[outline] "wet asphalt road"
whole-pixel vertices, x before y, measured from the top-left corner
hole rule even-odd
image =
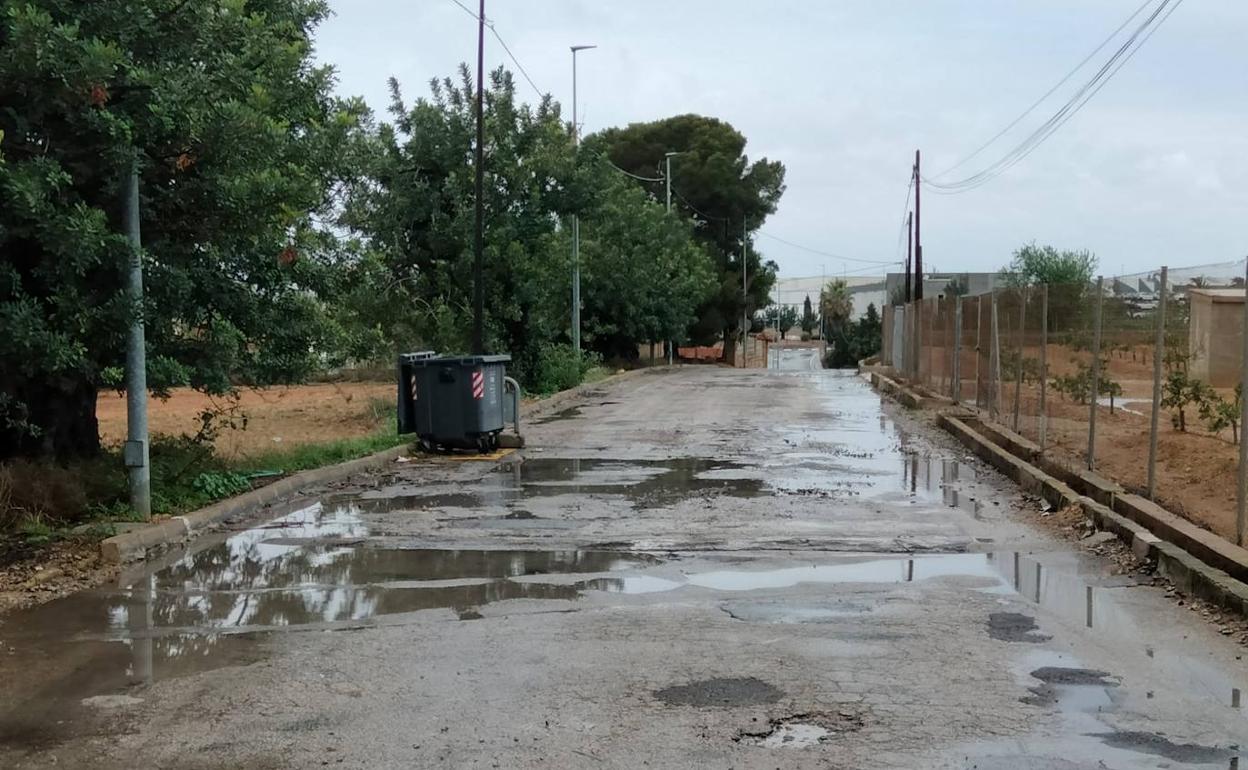
[[[129,575],[115,585],[0,619],[0,767],[488,767],[1183,768],[1248,766],[1248,711],[1238,705],[1248,682],[1244,652],[1151,587],[1136,585],[1027,524],[1040,515],[1006,483],[936,431],[880,399],[855,375],[818,371],[812,353],[785,350],[778,369],[746,372],[709,367],[658,370],[598,387],[577,404],[527,426],[528,449],[495,462],[436,460],[411,462],[348,487],[330,488]]]

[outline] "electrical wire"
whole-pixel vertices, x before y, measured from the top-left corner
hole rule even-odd
[[[760,229],[756,232],[761,235],[792,247],[818,255],[844,261],[876,265],[890,265],[896,263],[891,260],[873,260],[850,257],[813,248],[787,240]]]
[[[528,83],[540,98],[544,98],[547,94],[538,87],[520,62],[507,45],[493,24],[487,24],[489,28],[514,64]]]
[[[1106,85],[1179,7],[1184,0],[1162,0],[1152,12],[1090,79],[1057,111],[1026,138],[996,161],[975,174],[952,183],[940,183],[924,176],[921,182],[937,194],[956,194],[969,191],[988,183],[1027,157],[1075,115]]]
[[[729,222],[730,220],[724,217],[715,217],[704,213],[691,204],[674,186],[672,189],[673,196],[674,195],[694,212],[706,220],[712,220],[725,222]]]
[[[1016,126],[1059,89],[1064,85],[1111,42],[1155,0],[1145,0],[1136,10],[1090,53],[1083,59],[1059,81],[1004,128],[969,155],[931,178],[936,179],[947,175],[976,157]]]
[[[661,182],[666,181],[664,177],[653,178],[640,176],[632,173],[616,165],[609,160],[605,160],[608,166],[609,166],[615,170],[637,180],[649,182]]]
[[[498,41],[508,56],[524,78],[540,98],[544,98],[547,94],[538,87],[518,59],[510,49],[496,28],[495,23],[487,17],[483,19],[475,12],[458,0],[450,0],[457,6],[474,19],[479,21],[487,27]]]

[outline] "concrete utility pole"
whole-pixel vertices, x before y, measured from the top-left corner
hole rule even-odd
[[[151,516],[146,370],[143,274],[141,247],[139,181],[137,160],[129,171],[125,188],[124,213],[126,234],[131,246],[131,252],[127,283],[127,296],[136,312],[129,331],[126,356],[127,438],[123,453],[125,465],[129,470],[130,502],[135,512],[145,520]]]
[[[484,193],[484,132],[483,109],[484,55],[485,0],[480,0],[478,22],[477,90],[475,107],[476,117],[476,141],[474,165],[475,176],[474,189],[475,200],[474,247],[474,307],[473,352],[479,355],[484,354],[484,332],[483,239],[484,217],[483,199]]]
[[[914,169],[915,207],[913,220],[914,224],[914,268],[915,284],[914,299],[923,300],[923,278],[921,232],[921,160],[920,151],[916,149]]]
[[[572,337],[572,346],[579,356],[581,348],[580,339],[580,303],[579,236],[579,216],[573,214],[572,223]],[[577,104],[577,55],[579,51],[595,48],[595,45],[575,45],[570,47],[573,65],[572,114],[572,135],[575,147],[579,148],[579,136]]]
[[[1243,420],[1248,413],[1248,303],[1245,303],[1241,357],[1241,385],[1242,393],[1240,415],[1239,458],[1237,496],[1237,545],[1248,546],[1248,442],[1244,435],[1244,427],[1248,424]],[[1248,263],[1246,263],[1246,286],[1248,286]]]
[[[666,211],[670,214],[672,207],[672,183],[671,158],[680,153],[674,152],[667,152],[665,155],[665,171],[666,195]],[[668,366],[672,365],[673,361],[675,341],[670,339],[667,343],[668,353]]]
[[[746,346],[748,339],[749,328],[748,319],[748,224],[743,220],[742,267],[743,291],[742,328],[742,368],[746,368]]]

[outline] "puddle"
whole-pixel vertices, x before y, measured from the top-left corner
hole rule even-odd
[[[994,587],[1004,587],[1003,580],[994,565],[991,554],[954,554],[905,559],[895,558],[837,564],[824,564],[766,570],[720,570],[686,575],[687,584],[723,591],[744,591],[786,588],[805,583],[893,583],[914,582],[943,577],[960,577],[983,578]]]
[[[763,681],[753,677],[745,678],[720,678],[698,681],[682,685],[668,687],[654,692],[654,697],[670,706],[715,707],[735,707],[760,705],[774,703],[784,696],[783,691]]]
[[[1050,636],[1039,633],[1037,624],[1034,618],[1018,613],[991,613],[987,622],[987,628],[990,637],[1000,641],[1024,643],[1039,643],[1050,640]]]
[[[796,749],[809,748],[861,729],[864,724],[863,718],[855,711],[844,709],[837,712],[825,712],[805,713],[770,721],[767,729],[760,731],[742,731],[734,741],[738,743],[772,749]]]
[[[816,725],[799,722],[783,722],[764,735],[748,735],[740,737],[739,742],[768,748],[807,748],[818,744],[832,733],[827,729]]]
[[[579,418],[582,414],[582,406],[575,406],[564,409],[531,421],[530,424],[535,425],[541,425],[573,419]]]
[[[504,463],[473,484],[474,492],[445,492],[433,490],[423,493],[390,497],[355,497],[331,501],[352,514],[453,509],[509,508],[527,499],[575,495],[617,496],[626,499],[637,509],[665,507],[695,497],[723,496],[739,498],[761,497],[773,490],[758,467],[736,463],[698,458],[681,458],[666,460],[627,460],[567,459],[536,457]]]
[[[1108,746],[1133,752],[1158,756],[1176,762],[1187,764],[1206,764],[1239,758],[1237,750],[1174,742],[1161,735],[1136,731],[1115,731],[1104,733],[1094,733],[1089,736],[1099,739]]]

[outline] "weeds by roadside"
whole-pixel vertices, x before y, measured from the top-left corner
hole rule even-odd
[[[99,458],[62,465],[21,460],[0,465],[0,563],[29,552],[30,548],[76,537],[97,538],[110,535],[113,523],[138,520],[128,503],[127,477],[118,448],[109,448]],[[284,475],[354,459],[401,444],[392,419],[385,420],[386,428],[369,436],[276,449],[240,458],[223,458],[201,437],[153,437],[151,448],[152,505],[154,515],[178,515],[252,489]]]

